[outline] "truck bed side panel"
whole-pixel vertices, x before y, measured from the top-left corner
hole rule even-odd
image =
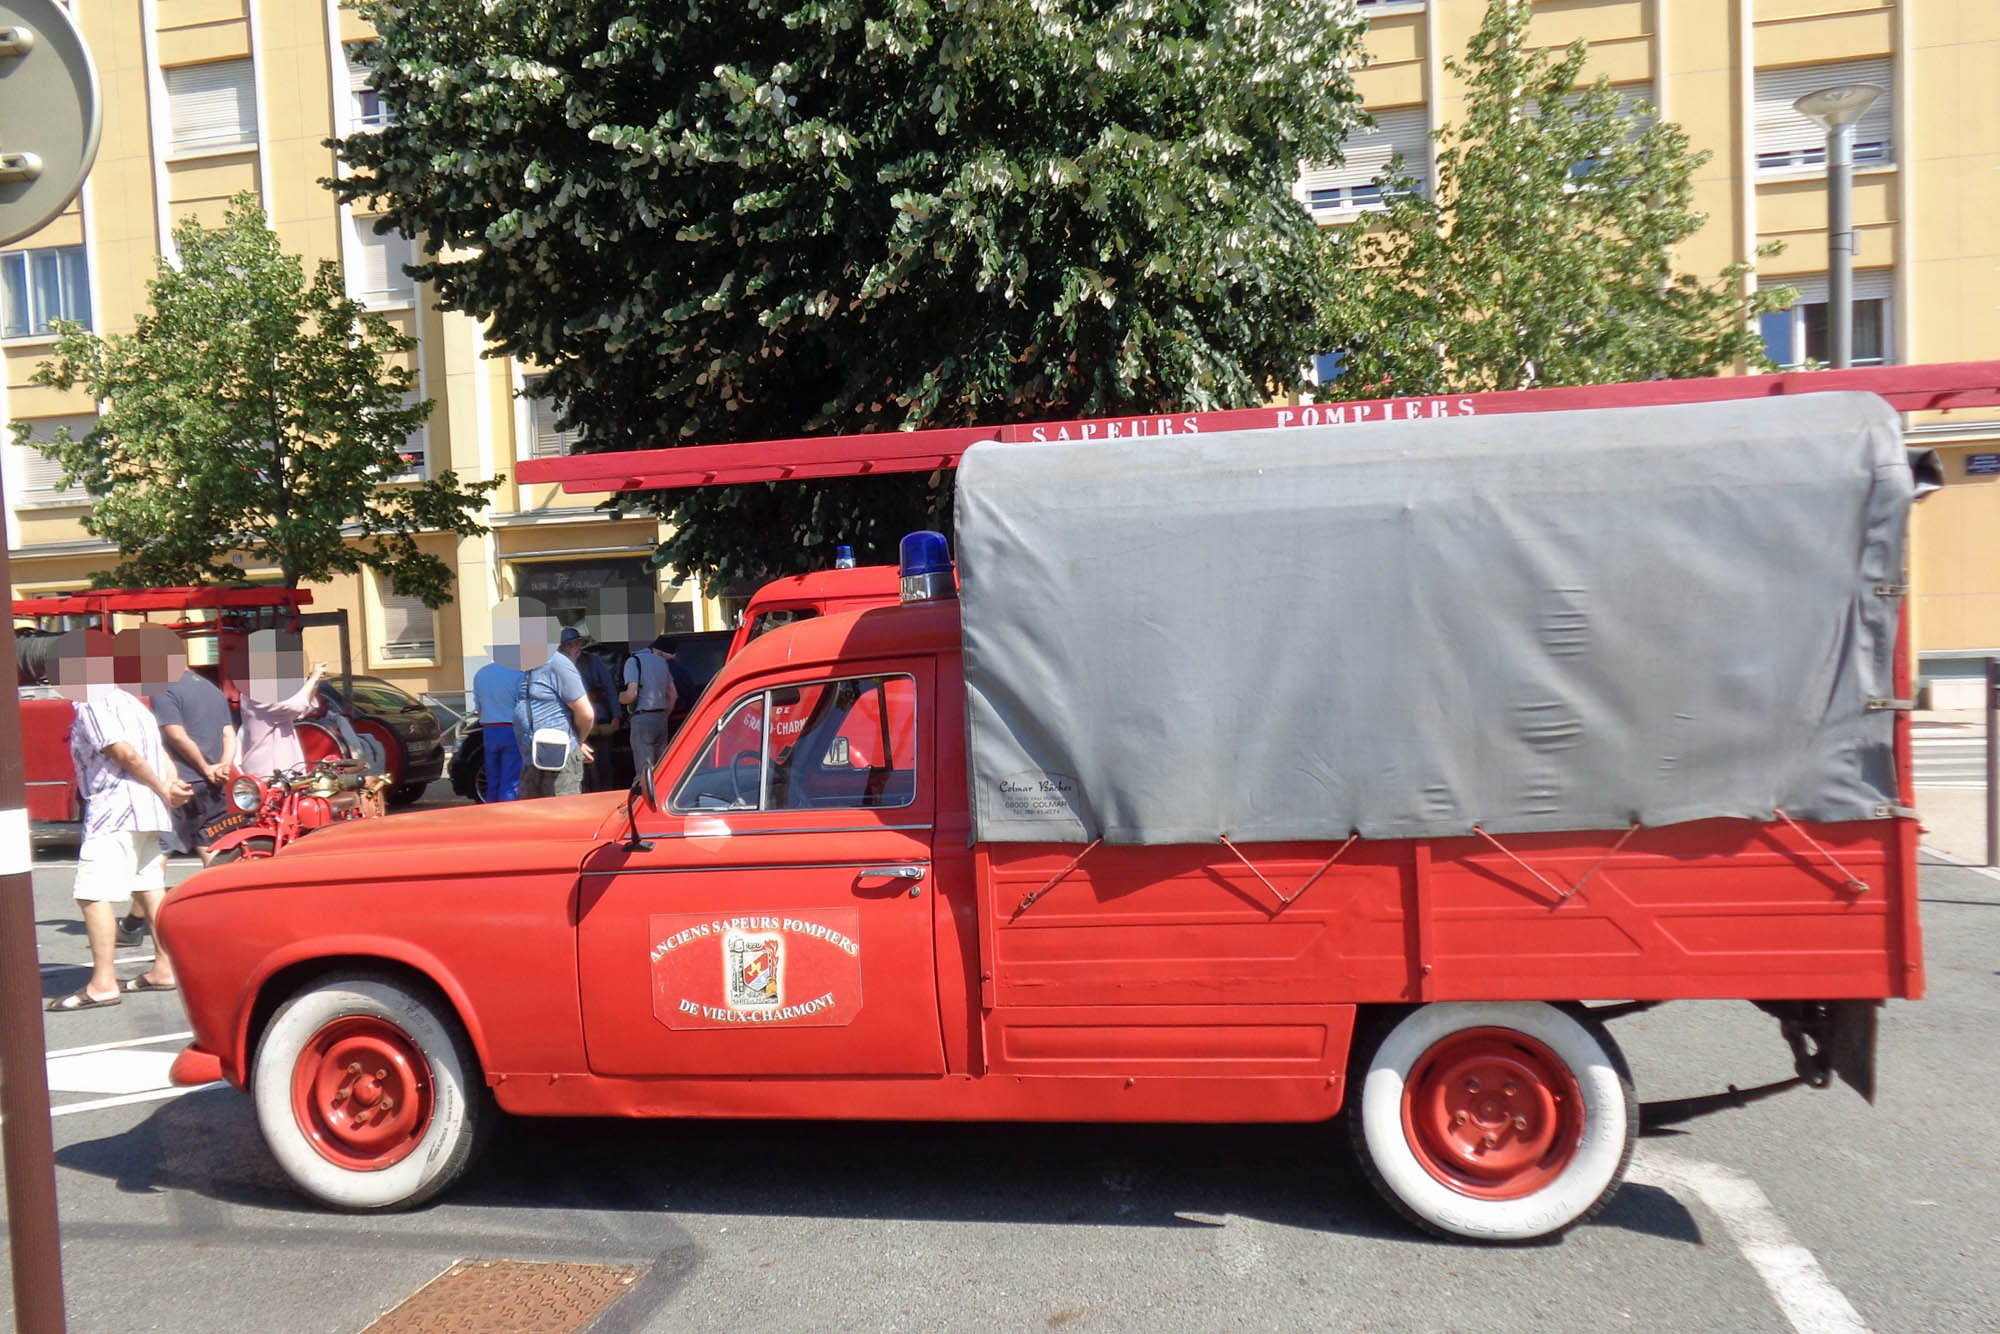
[[[1232,1006],[1237,1028],[1215,1048],[1218,1061],[1283,1048],[1294,1007],[1480,999],[1818,999],[1908,996],[1922,981],[1903,945],[1904,906],[1915,889],[1900,852],[1903,820],[1800,827],[1718,819],[1631,834],[1519,835],[1494,844],[1478,839],[1357,842],[1328,866],[1339,845],[1254,845],[1245,848],[1097,846],[1064,875],[1079,850],[1072,845],[987,845],[985,898],[992,908],[988,1037],[994,1069],[1045,1069],[1058,1060],[1130,1061],[1169,1039],[1130,1023],[1131,1008]],[[1058,1040],[1048,1030],[1059,1021],[1080,1030]]]

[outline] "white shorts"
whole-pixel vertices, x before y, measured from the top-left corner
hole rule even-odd
[[[166,855],[157,832],[124,830],[101,834],[82,843],[72,897],[83,902],[127,900],[136,892],[165,890]]]

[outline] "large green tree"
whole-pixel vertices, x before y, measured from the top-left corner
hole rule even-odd
[[[413,342],[347,296],[337,266],[324,261],[308,282],[300,258],[282,250],[253,196],[236,197],[219,229],[186,220],[173,232],[179,263],[162,260],[149,288],[151,306],[132,333],[103,336],[66,324],[34,380],[65,390],[81,387],[102,405],[89,434],[38,445],[95,498],[84,528],[117,544],[123,560],[97,577],[99,586],[179,584],[242,578],[232,554],[277,567],[288,588],[369,567],[388,576],[396,590],[438,607],[452,598],[452,570],[418,547],[417,534],[438,529],[467,536],[485,531],[476,517],[494,483],[462,483],[448,470],[428,480],[385,483],[406,468],[401,451],[430,414],[430,400],[411,401],[416,378],[395,361]],[[28,423],[15,422],[16,441],[28,443]]]
[[[1713,280],[1676,270],[1675,253],[1706,221],[1692,206],[1692,177],[1709,155],[1694,151],[1679,125],[1657,120],[1649,104],[1627,102],[1605,78],[1580,87],[1588,52],[1581,40],[1556,53],[1529,47],[1530,5],[1513,0],[1492,0],[1463,61],[1447,57],[1445,67],[1466,85],[1464,119],[1437,131],[1436,186],[1422,193],[1398,159],[1384,176],[1387,212],[1347,228],[1327,250],[1336,299],[1325,306],[1322,346],[1341,350],[1342,374],[1320,391],[1322,398],[1425,394],[1699,376],[1764,359],[1751,317],[1792,298],[1788,289],[1742,296],[1748,265],[1731,265]]]
[[[542,388],[593,449],[656,447],[1074,415],[1245,405],[1295,383],[1324,293],[1315,228],[1290,194],[1301,159],[1333,160],[1356,111],[1348,76],[1362,27],[1349,0],[1302,0],[1276,5],[1167,0],[363,0],[380,37],[369,59],[394,123],[338,145],[351,174],[329,185],[425,244],[424,276],[447,305],[490,321],[497,349],[550,367]],[[836,539],[881,555],[910,524],[938,520],[948,479],[923,478],[709,491],[656,498],[677,527],[666,555],[712,582],[824,564]]]

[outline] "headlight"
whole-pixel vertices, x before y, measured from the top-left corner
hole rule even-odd
[[[238,811],[245,813],[254,813],[262,807],[264,794],[261,783],[252,776],[240,776],[232,782],[229,791],[230,804]]]

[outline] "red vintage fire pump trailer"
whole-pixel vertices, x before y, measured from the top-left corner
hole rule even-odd
[[[759,637],[728,663],[657,767],[632,791],[431,812],[325,831],[262,862],[206,869],[170,895],[159,928],[178,959],[194,1037],[174,1074],[246,1089],[275,1158],[304,1190],[340,1208],[407,1207],[457,1179],[500,1110],[519,1115],[1319,1122],[1344,1111],[1369,1176],[1408,1218],[1450,1236],[1510,1241],[1555,1233],[1599,1209],[1623,1178],[1640,1112],[1606,1018],[1674,998],[1749,999],[1779,1019],[1804,1082],[1873,1088],[1876,1007],[1923,993],[1909,765],[1902,559],[1908,506],[1927,484],[1892,411],[1999,403],[2000,363],[1098,422],[578,458],[534,466],[579,491],[959,465],[957,578],[936,534],[905,543],[902,605],[818,616]],[[1670,405],[1566,412],[1595,401]]]

